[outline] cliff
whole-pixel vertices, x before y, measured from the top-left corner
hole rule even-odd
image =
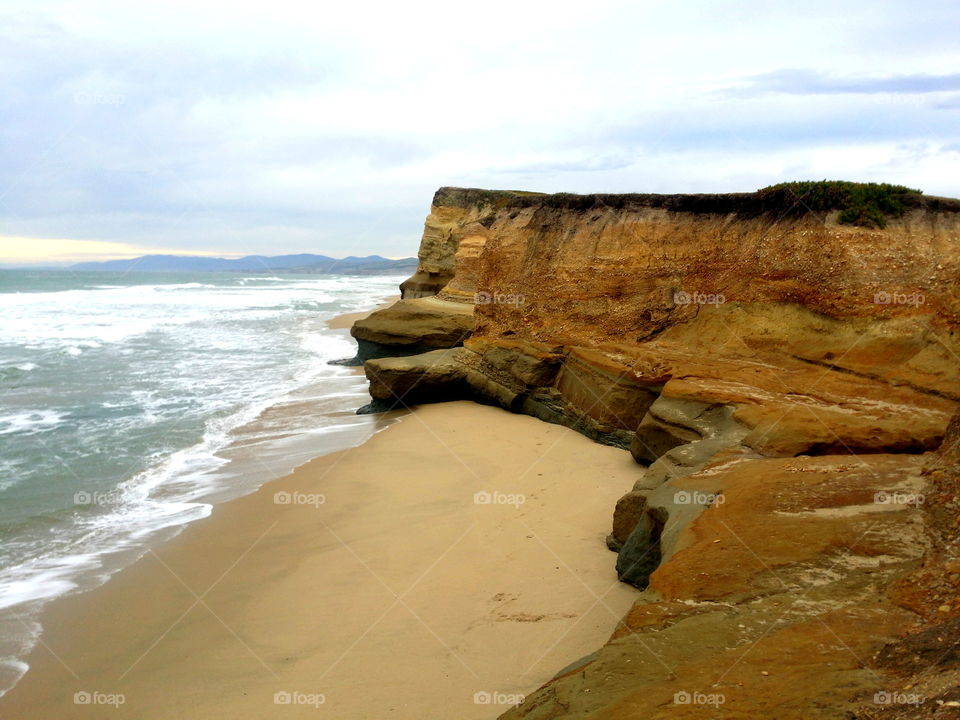
[[[953,557],[945,526],[956,525],[956,505],[924,506],[925,493],[948,497],[957,459],[946,429],[960,402],[960,201],[868,186],[839,188],[882,201],[865,209],[822,183],[727,195],[554,195],[442,188],[426,221],[417,273],[402,285],[404,299],[354,326],[376,408],[455,398],[471,398],[569,426],[598,441],[628,449],[637,462],[637,480],[613,509],[609,538],[620,578],[644,591],[604,648],[567,669],[505,718],[701,717],[707,697],[722,717],[879,717],[892,709],[874,696],[901,688],[904,669],[873,657],[920,629],[959,614],[955,583],[935,590],[931,580]],[[949,598],[933,610],[903,591],[905,582],[926,598]]]

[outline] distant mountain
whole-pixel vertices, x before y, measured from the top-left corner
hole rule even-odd
[[[390,259],[377,255],[364,257],[350,256],[340,259],[314,254],[296,254],[294,255],[270,256],[254,255],[236,259],[189,256],[163,255],[149,255],[131,259],[80,263],[68,267],[74,271],[158,272],[234,272],[257,273],[285,272],[327,274],[361,274],[365,275],[401,273],[416,270],[417,258]]]

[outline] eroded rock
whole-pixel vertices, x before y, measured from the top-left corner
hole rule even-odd
[[[613,529],[607,540],[608,548],[615,552],[619,552],[636,527],[647,507],[647,494],[643,491],[632,490],[620,498],[615,507],[613,515]]]
[[[351,334],[358,342],[357,358],[360,362],[375,358],[417,354],[439,348],[451,348],[461,345],[474,329],[473,305],[446,301],[433,297],[423,297],[418,299],[398,301],[389,307],[379,310],[356,322],[351,329]]]
[[[433,402],[468,398],[470,394],[463,365],[457,361],[457,349],[433,351],[412,356],[392,357],[369,360],[363,364],[370,386],[370,392],[375,404],[373,410],[384,410],[410,406],[424,402]]]
[[[927,547],[918,506],[908,504],[892,505],[874,502],[877,492],[918,484],[923,458],[906,455],[874,455],[852,463],[837,457],[744,460],[677,481],[672,491],[710,490],[725,500],[711,504],[680,532],[670,556],[650,577],[650,585],[604,647],[574,672],[556,678],[501,717],[505,720],[575,718],[781,718],[813,720],[842,717],[891,685],[879,664],[862,664],[912,621],[912,614],[897,606],[885,590],[915,567]],[[722,696],[714,706],[685,701],[696,694]],[[669,519],[663,531],[664,540],[674,534]]]
[[[598,441],[629,449],[639,464],[637,481],[618,502],[609,539],[621,578],[646,589],[604,648],[568,668],[504,718],[674,718],[715,716],[733,718],[874,718],[871,695],[894,687],[897,671],[872,659],[920,619],[935,625],[960,615],[960,531],[958,525],[960,406],[960,201],[918,197],[883,229],[840,226],[836,214],[772,213],[758,195],[546,195],[445,188],[438,191],[424,231],[418,273],[405,284],[404,297],[436,292],[430,303],[475,305],[465,347],[366,363],[373,396],[383,403],[467,397],[568,426]],[[402,319],[399,311],[367,341],[413,352],[424,336],[447,348],[458,343],[445,318]],[[947,673],[922,679],[941,700]],[[724,695],[716,708],[690,701],[698,693]]]

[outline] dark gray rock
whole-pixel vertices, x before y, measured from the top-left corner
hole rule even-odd
[[[617,560],[616,567],[618,578],[623,582],[645,589],[649,583],[650,574],[660,565],[661,555],[660,538],[667,519],[666,512],[658,508],[650,508],[641,515],[633,531],[620,550]]]

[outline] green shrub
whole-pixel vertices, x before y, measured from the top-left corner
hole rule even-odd
[[[763,188],[758,191],[764,210],[789,214],[802,214],[808,211],[822,212],[841,210],[838,220],[841,224],[885,228],[888,217],[901,217],[905,211],[904,197],[921,195],[923,191],[885,183],[857,183],[845,181],[803,181],[782,183]]]

